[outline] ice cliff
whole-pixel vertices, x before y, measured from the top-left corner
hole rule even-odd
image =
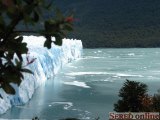
[[[64,39],[63,40],[63,45],[61,46],[57,46],[53,44],[51,49],[44,48],[43,45],[45,38],[43,37],[28,36],[24,36],[24,42],[27,42],[28,44],[29,50],[28,59],[31,59],[36,58],[36,60],[31,64],[27,66],[30,69],[34,72],[34,75],[24,73],[25,79],[24,79],[19,87],[14,84],[12,84],[15,89],[16,89],[16,93],[15,95],[11,95],[7,94],[1,89],[0,90],[0,94],[2,95],[3,99],[0,98],[0,114],[1,114],[5,113],[8,109],[15,105],[22,105],[29,101],[34,93],[34,92],[38,86],[42,85],[49,77],[54,76],[63,65],[71,61],[80,57],[81,56],[82,48],[82,43],[80,40]],[[26,55],[23,56],[23,57],[25,61],[24,64],[25,66],[26,62]]]

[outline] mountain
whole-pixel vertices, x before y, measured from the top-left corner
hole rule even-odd
[[[83,42],[84,47],[90,48],[105,47],[114,47],[119,48],[126,47],[160,47],[160,0],[55,0],[56,5],[59,6],[65,13],[68,9],[74,11],[75,15],[75,28],[74,32],[69,36],[71,37],[81,39]]]

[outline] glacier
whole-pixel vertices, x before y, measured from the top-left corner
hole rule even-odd
[[[52,44],[52,48],[50,49],[44,48],[43,46],[45,39],[44,37],[40,36],[39,37],[35,36],[23,36],[24,38],[24,42],[26,42],[29,49],[29,54],[28,52],[29,58],[27,59],[31,59],[36,58],[34,62],[33,63],[26,66],[26,68],[27,68],[31,69],[34,73],[34,75],[26,73],[23,74],[25,79],[24,79],[20,85],[21,86],[17,86],[16,84],[11,83],[11,85],[15,88],[16,92],[16,94],[14,95],[10,95],[5,93],[3,89],[0,89],[0,93],[4,99],[0,98],[0,114],[4,114],[7,110],[13,106],[18,105],[22,105],[28,102],[32,97],[35,91],[39,86],[44,84],[47,79],[55,75],[65,64],[70,62],[80,57],[81,57],[82,52],[83,48],[81,40],[68,39],[64,38],[62,46],[58,46],[54,44]],[[24,63],[24,67],[27,63],[26,55],[23,55]],[[55,40],[54,36],[53,38],[52,36],[52,40]]]

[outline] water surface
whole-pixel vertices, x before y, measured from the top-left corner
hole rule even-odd
[[[26,105],[22,106],[16,106],[11,109],[5,114],[0,117],[3,118],[10,118],[14,119],[19,118],[23,119],[30,118],[37,116],[42,119],[51,120],[57,120],[61,118],[72,117],[80,118],[85,120],[89,119],[91,120],[100,117],[100,120],[108,120],[108,112],[113,111],[113,105],[118,99],[118,92],[122,85],[125,80],[126,79],[139,81],[145,83],[149,86],[149,93],[151,94],[155,93],[159,89],[160,75],[160,48],[155,48],[153,49],[84,49],[82,58],[66,65],[59,73],[55,78],[52,78],[47,81],[46,84],[37,89],[32,99]]]

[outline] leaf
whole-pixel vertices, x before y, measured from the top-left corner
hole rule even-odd
[[[64,17],[61,11],[59,11],[61,10],[57,8],[55,11],[56,12],[56,16],[55,16],[58,21],[60,21],[64,19]]]
[[[20,36],[16,39],[20,44],[23,40],[23,36]],[[17,36],[16,35],[16,37],[17,37]]]
[[[34,0],[24,0],[27,4],[31,4],[33,1]]]
[[[52,36],[47,35],[45,36],[46,40],[44,44],[44,47],[47,47],[49,50],[51,47],[51,42],[52,44],[51,37]]]
[[[17,15],[19,13],[21,12],[19,8],[18,10],[17,6],[16,8],[14,4],[13,6],[11,5],[12,6],[8,7],[7,11],[7,15],[12,21],[13,17],[15,19]],[[21,18],[22,18],[22,16],[18,16]],[[18,12],[18,13],[17,13],[17,12]]]
[[[1,86],[6,93],[8,94],[12,94],[12,95],[16,93],[14,88],[8,83],[3,83]]]
[[[47,39],[44,44],[44,47],[47,47],[49,50],[51,48],[51,44]]]
[[[19,73],[17,73],[13,75],[13,74],[10,74],[10,76],[6,77],[6,82],[8,82],[8,83],[14,83],[17,84],[19,86],[23,78],[23,74],[19,72]],[[9,74],[8,74],[9,75]],[[21,79],[22,78],[22,79]]]
[[[20,5],[22,2],[22,0],[16,0],[16,4]]]
[[[50,28],[49,21],[48,20],[46,21],[45,22],[44,26],[46,31]]]
[[[27,73],[34,74],[31,70],[27,69],[23,68],[25,69],[21,69],[21,72],[26,72]]]
[[[5,29],[5,22],[2,16],[0,16],[0,29],[3,30]]]
[[[18,61],[18,59],[15,59],[15,62],[17,66],[17,68],[21,68],[22,66],[22,61]]]
[[[9,52],[7,56],[8,59],[13,59],[14,55],[14,53],[13,52]]]
[[[65,25],[64,23],[64,29],[68,31],[73,31],[73,28],[71,24],[66,23]]]
[[[51,0],[49,4],[44,7],[49,10],[52,6],[53,2],[53,0],[52,1]]]
[[[27,43],[22,43],[21,46],[21,52],[23,53],[27,53],[28,52]]]
[[[17,51],[16,53],[20,61],[24,61],[23,60],[21,53]]]
[[[34,16],[33,20],[36,22],[40,21],[39,20],[39,14],[36,12],[34,12]]]
[[[18,66],[19,63],[18,59],[15,59],[15,62]]]
[[[54,41],[55,45],[57,45],[61,46],[62,44],[62,38],[59,36],[55,36],[56,41]]]

